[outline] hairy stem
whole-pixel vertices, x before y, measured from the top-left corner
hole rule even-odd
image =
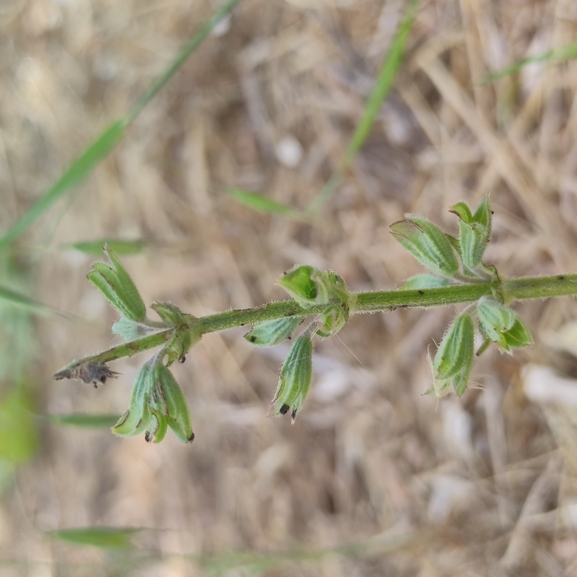
[[[376,291],[351,293],[350,304],[350,314],[364,314],[390,311],[399,308],[444,306],[454,304],[473,302],[485,296],[500,295],[507,304],[512,301],[572,296],[577,296],[577,274],[533,277],[511,279],[437,288],[413,290]],[[322,314],[329,305],[316,305],[305,309],[293,300],[277,301],[250,309],[235,309],[195,319],[192,323],[200,335],[236,327],[292,316],[312,316]],[[173,333],[173,328],[113,347],[107,350],[72,363],[59,373],[87,362],[105,363],[142,352],[162,345],[168,341]]]

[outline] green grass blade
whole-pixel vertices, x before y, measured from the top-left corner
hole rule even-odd
[[[46,532],[47,535],[79,545],[89,545],[101,548],[110,549],[124,549],[131,546],[130,539],[132,535],[139,531],[139,529],[123,529],[108,527],[88,527]]]
[[[539,55],[532,57],[524,58],[517,61],[511,65],[499,71],[491,73],[481,80],[480,84],[486,84],[494,81],[500,78],[514,74],[526,66],[534,63],[554,61],[561,62],[577,57],[577,41],[576,43],[563,47],[557,49],[553,49]]]
[[[57,200],[86,178],[100,161],[114,148],[124,135],[125,120],[117,120],[104,130],[98,138],[83,152],[54,184],[47,193],[38,200],[8,231],[0,240],[0,248],[6,247],[25,231],[30,225],[47,211],[52,205]]]
[[[404,16],[398,28],[389,50],[383,60],[380,71],[372,91],[365,106],[363,113],[347,149],[343,162],[336,173],[309,206],[308,211],[314,213],[327,201],[333,196],[342,179],[344,173],[363,144],[371,130],[383,102],[390,92],[403,60],[405,46],[417,12],[419,0],[411,0],[408,5]]]
[[[40,199],[0,238],[0,249],[10,244],[24,232],[29,226],[49,209],[53,203],[86,178],[103,158],[115,147],[125,134],[125,129],[136,117],[173,75],[188,57],[202,42],[208,35],[214,27],[241,0],[230,0],[214,14],[184,48],[168,68],[155,82],[148,91],[139,98],[127,116],[112,123],[82,154]]]
[[[84,428],[110,428],[118,422],[120,415],[104,414],[72,413],[71,414],[53,415],[47,416],[47,419],[53,423],[60,425],[74,426]]]
[[[63,313],[53,308],[43,304],[10,288],[6,287],[0,285],[0,298],[11,303],[11,304],[23,307],[35,313],[45,315],[52,315],[66,318],[70,318]]]
[[[183,48],[179,54],[165,71],[154,83],[147,92],[140,97],[134,105],[127,118],[127,124],[131,123],[138,115],[142,110],[168,81],[192,53],[202,42],[212,30],[217,23],[233,9],[240,0],[229,0],[216,12],[212,16]]]
[[[34,420],[32,395],[22,387],[14,387],[2,399],[0,403],[0,458],[11,463],[21,463],[32,457],[38,446],[38,434]]]
[[[226,193],[241,204],[256,211],[268,214],[274,214],[289,217],[294,217],[299,216],[298,211],[289,206],[278,202],[256,193],[236,188],[229,188]]]
[[[75,250],[84,253],[88,255],[102,257],[103,253],[103,248],[105,245],[112,250],[118,255],[134,255],[141,254],[146,247],[145,241],[139,240],[102,239],[91,241],[84,241],[75,243],[60,245],[61,250]]]

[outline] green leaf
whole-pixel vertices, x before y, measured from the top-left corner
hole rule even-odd
[[[111,428],[119,419],[119,415],[105,414],[73,413],[70,414],[52,415],[46,416],[50,421],[58,425],[73,426],[84,428]]]
[[[182,443],[189,443],[193,441],[195,437],[192,427],[188,406],[181,388],[168,368],[159,364],[157,371],[157,377],[156,386],[154,390],[158,395],[156,402],[151,405],[167,418],[167,423]]]
[[[428,274],[419,274],[408,279],[404,285],[400,286],[397,290],[411,290],[437,288],[451,286],[451,280],[446,278]]]
[[[307,265],[296,265],[276,282],[290,294],[301,306],[306,307],[315,304],[322,304],[328,301],[328,295],[319,294],[320,285],[313,280],[313,276],[320,274],[320,271],[314,267]]]
[[[468,207],[465,203],[461,202],[451,207],[450,211],[459,217],[459,251],[464,267],[470,269],[474,269],[480,265],[487,243],[490,241],[492,217],[489,198],[485,197],[473,215]]]
[[[268,413],[273,416],[284,415],[290,410],[293,424],[303,405],[309,390],[312,379],[312,355],[313,351],[311,330],[307,330],[295,340],[288,355],[283,364],[277,388]]]
[[[461,220],[467,223],[473,222],[473,216],[467,204],[463,202],[460,202],[450,208],[449,212],[456,214]]]
[[[257,323],[253,326],[251,331],[244,335],[245,340],[253,345],[267,347],[279,344],[291,336],[298,328],[302,322],[304,317],[299,316],[290,317]]]
[[[458,272],[459,267],[455,252],[447,236],[433,223],[426,219],[414,216],[407,216],[405,220],[394,223],[390,226],[391,232],[399,243],[403,246],[423,265],[433,272],[445,276],[451,277]]]
[[[152,332],[160,330],[162,327],[151,327],[145,324],[136,322],[128,319],[126,317],[122,316],[119,320],[113,324],[111,329],[113,333],[121,337],[126,343],[140,338]]]
[[[86,528],[77,528],[55,531],[49,531],[45,533],[52,537],[79,545],[88,545],[106,549],[124,549],[131,547],[130,538],[142,529],[126,528],[122,529],[109,527],[90,527]]]
[[[473,221],[487,228],[490,237],[492,226],[492,212],[490,204],[490,200],[489,196],[485,196],[483,200],[479,205],[473,216]]]
[[[124,119],[115,121],[100,134],[71,165],[66,171],[42,197],[10,228],[0,240],[0,248],[7,246],[19,236],[36,220],[41,216],[61,197],[83,181],[93,170],[104,157],[114,148],[124,135],[126,125]]]
[[[238,202],[251,209],[267,214],[274,214],[293,218],[297,217],[302,218],[297,210],[289,206],[285,205],[259,194],[237,188],[226,189],[226,193]]]
[[[114,307],[125,317],[130,320],[137,322],[144,320],[146,317],[146,307],[133,281],[113,250],[109,250],[105,246],[104,251],[111,262],[111,264],[97,262],[93,264],[93,270],[88,273],[87,277]]]
[[[529,331],[518,314],[508,307],[498,302],[488,299],[482,299],[477,306],[477,314],[479,321],[479,327],[483,335],[493,341],[505,352],[509,352],[511,348],[519,348],[528,344],[532,344],[533,340]]]
[[[75,250],[93,256],[99,256],[102,252],[104,246],[108,247],[109,250],[113,250],[118,255],[134,255],[141,254],[146,247],[145,241],[141,240],[99,239],[101,240],[88,241],[66,244],[59,246],[63,250]]]
[[[465,313],[457,316],[444,336],[437,350],[433,365],[437,378],[446,379],[462,373],[466,367],[471,365],[474,352],[474,324],[469,314]]]

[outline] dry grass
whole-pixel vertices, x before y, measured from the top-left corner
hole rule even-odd
[[[487,256],[505,276],[577,271],[577,98],[577,63],[533,66],[485,87],[477,83],[487,73],[525,57],[575,41],[577,10],[572,0],[432,0],[421,4],[402,71],[369,139],[316,227],[253,213],[221,195],[225,186],[245,187],[298,207],[307,207],[340,162],[404,5],[401,0],[243,0],[232,18],[230,31],[207,40],[131,127],[127,138],[82,188],[73,203],[53,210],[21,243],[35,248],[36,297],[88,321],[39,323],[37,377],[46,412],[123,412],[137,362],[118,364],[122,377],[97,390],[72,382],[51,382],[50,374],[73,358],[109,346],[112,313],[84,279],[91,260],[56,250],[60,243],[109,237],[142,238],[155,247],[145,255],[125,260],[147,300],[169,300],[196,315],[284,297],[273,281],[296,262],[333,268],[355,289],[392,288],[419,269],[388,234],[388,225],[407,212],[421,213],[449,227],[455,223],[445,208],[463,198],[474,203],[491,190],[495,213],[494,239]],[[353,319],[338,339],[317,344],[316,385],[298,423],[265,417],[284,350],[254,351],[234,332],[210,336],[195,348],[178,375],[190,402],[197,440],[186,448],[170,437],[159,446],[111,437],[109,433],[43,425],[42,448],[33,462],[21,468],[0,505],[0,556],[24,563],[0,568],[0,575],[201,575],[208,571],[213,554],[219,562],[234,549],[266,553],[306,549],[312,557],[260,569],[262,575],[386,576],[557,576],[577,574],[577,424],[574,301],[560,300],[522,306],[538,345],[511,358],[488,352],[473,370],[477,386],[460,399],[435,400],[421,395],[430,383],[425,348],[441,335],[453,311],[404,311]],[[211,11],[210,2],[77,0],[16,0],[0,6],[0,222],[3,227],[16,219],[108,121],[122,114]],[[151,527],[136,540],[153,559],[136,568],[112,571],[113,556],[48,540],[40,530],[95,525]],[[359,546],[315,558],[313,552],[352,543]],[[286,143],[297,140],[300,154],[286,157]],[[225,575],[248,574],[233,567]]]

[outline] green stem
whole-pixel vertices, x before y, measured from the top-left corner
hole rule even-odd
[[[551,298],[566,296],[577,296],[577,274],[543,277],[532,277],[512,279],[502,279],[498,282],[487,282],[428,289],[361,292],[351,293],[351,302],[350,314],[361,314],[385,312],[399,308],[443,306],[464,303],[472,303],[485,296],[501,295],[505,303],[520,300]],[[315,305],[305,309],[292,299],[278,302],[273,302],[251,309],[236,309],[207,316],[193,320],[191,324],[200,335],[246,325],[293,316],[312,316],[325,312],[327,305]],[[107,350],[72,363],[54,376],[63,379],[64,373],[84,363],[105,363],[142,352],[160,346],[169,340],[174,333],[173,328],[113,347]]]

